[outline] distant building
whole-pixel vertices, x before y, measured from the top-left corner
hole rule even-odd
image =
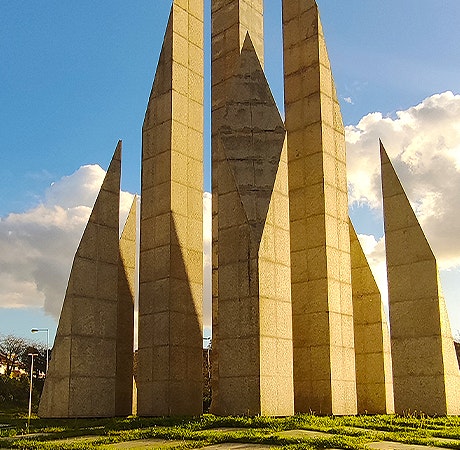
[[[2,355],[0,353],[0,375],[4,375],[6,372],[6,358]]]
[[[22,363],[20,362],[16,362],[13,367],[12,371],[10,375],[13,378],[17,378],[27,374],[27,370],[26,366]],[[0,375],[6,375],[7,373],[7,359],[4,355],[0,354]]]

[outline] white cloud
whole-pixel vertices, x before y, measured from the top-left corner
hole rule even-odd
[[[397,112],[394,117],[385,117],[378,112],[367,115],[355,126],[346,127],[348,178],[351,204],[367,205],[381,216],[381,190],[380,183],[379,138],[382,140],[433,250],[436,256],[440,268],[444,291],[453,330],[460,334],[460,310],[457,300],[460,294],[460,287],[457,280],[460,275],[460,223],[457,212],[460,208],[460,198],[457,194],[460,189],[460,96],[449,92],[428,97],[419,104],[404,111]],[[385,302],[387,295],[384,239],[379,237],[359,235],[360,239]],[[358,233],[360,230],[359,223],[355,223]]]
[[[344,97],[343,100],[347,103],[353,105],[354,103],[351,97]]]
[[[46,313],[58,319],[60,312],[74,255],[105,174],[104,170],[96,165],[81,166],[76,172],[51,184],[43,196],[42,203],[31,209],[19,214],[10,214],[0,219],[0,308],[43,308]],[[203,292],[204,302],[203,315],[206,334],[210,334],[212,318],[212,306],[211,302],[212,290],[211,250],[212,236],[212,198],[210,193],[205,192],[203,196],[204,283]],[[122,191],[120,201],[120,228],[123,226],[132,203],[133,195]],[[138,314],[136,303],[135,320]]]
[[[67,209],[76,208],[80,206],[92,207],[106,172],[98,165],[87,165],[81,167],[71,175],[62,177],[59,181],[53,182],[45,194],[45,201],[47,205],[59,205],[63,208]]]
[[[38,206],[19,214],[11,214],[0,219],[0,308],[18,308],[41,307],[56,319],[59,315],[73,258],[106,171],[96,165],[81,166],[74,174],[62,178],[50,186],[44,194],[42,202]],[[123,224],[131,205],[133,195],[122,191],[121,202],[121,223]]]
[[[367,115],[356,125],[347,127],[348,176],[350,192],[350,203],[365,204],[377,211],[381,207],[379,149],[377,139],[381,138],[393,162],[442,268],[451,268],[460,266],[460,221],[457,216],[460,205],[459,189],[460,185],[460,96],[447,92],[429,97],[418,105],[396,113],[394,117],[386,117],[378,112]],[[82,166],[73,174],[53,183],[44,194],[41,204],[20,214],[11,214],[0,219],[0,307],[13,308],[43,307],[48,314],[58,318],[73,257],[105,173],[98,165]],[[212,314],[211,301],[212,286],[211,277],[211,222],[212,201],[210,193],[203,194],[204,277],[204,326],[209,332]],[[386,298],[386,276],[383,238],[360,234],[359,238],[367,255],[383,297]],[[132,194],[121,192],[121,224],[123,224],[132,202]]]
[[[39,291],[35,281],[25,281],[11,273],[0,273],[0,305],[12,308],[37,307],[43,307],[45,297],[43,293]]]
[[[378,140],[381,139],[392,161],[431,245],[442,268],[454,267],[460,265],[460,223],[457,212],[460,208],[460,198],[458,194],[460,186],[460,95],[455,95],[450,91],[427,98],[419,104],[404,111],[398,111],[394,117],[385,117],[379,112],[367,115],[355,126],[346,127],[347,145],[347,157],[350,203],[366,204],[375,209],[381,209],[380,169]]]

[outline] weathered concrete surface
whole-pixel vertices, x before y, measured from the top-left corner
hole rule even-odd
[[[218,184],[219,208],[217,221],[219,249],[217,257],[219,304],[216,310],[219,332],[216,340],[219,350],[219,361],[217,377],[219,397],[213,401],[212,410],[215,414],[230,415],[293,415],[292,342],[290,287],[289,221],[287,166],[287,152],[284,144],[286,132],[248,33],[235,72],[228,86],[228,98],[224,111],[225,122],[218,129],[219,142],[218,153]]]
[[[138,414],[142,416],[173,415],[194,415],[202,412],[202,242],[203,128],[203,0],[176,1],[173,4],[143,126],[140,267],[139,322]]]
[[[134,305],[136,285],[136,246],[137,204],[138,198],[135,196],[120,238],[119,247],[118,286],[118,316],[117,323],[118,329],[124,331],[117,335],[116,386],[116,400],[115,414],[118,416],[127,416],[133,414],[133,354],[134,332]]]
[[[119,200],[121,165],[121,142],[119,142],[114,154],[75,256],[62,309],[53,350],[53,354],[40,403],[39,416],[44,417],[110,417],[116,414],[116,396],[117,340],[129,339],[133,331],[118,328],[118,303],[119,223]]]
[[[460,413],[460,375],[444,299],[441,291],[436,260],[394,169],[382,144],[380,145],[382,172],[382,182],[389,299],[390,311],[391,345],[393,363],[395,412],[400,413],[417,411],[432,415],[456,415]]]
[[[295,411],[342,415],[357,413],[351,269],[344,129],[316,2],[312,0],[283,0],[283,13],[285,105],[288,151],[291,241]]]
[[[259,59],[263,66],[263,0],[224,0],[211,3],[212,32],[211,49],[211,86],[212,103],[211,107],[212,149],[212,213],[213,217],[212,234],[212,297],[213,319],[212,329],[213,339],[213,361],[212,376],[213,404],[219,401],[219,385],[218,381],[219,367],[219,350],[218,337],[219,333],[218,312],[218,272],[217,268],[219,251],[218,244],[218,221],[219,199],[218,178],[217,174],[219,170],[218,150],[219,144],[218,130],[225,122],[224,109],[228,96],[228,80],[233,76],[235,68],[239,66],[239,58],[244,40],[249,33]]]
[[[394,412],[393,381],[391,358],[391,349],[389,329],[381,298],[380,292],[353,226],[350,220],[350,235],[352,274],[353,312],[355,336],[357,395],[358,413],[381,414],[390,414]]]

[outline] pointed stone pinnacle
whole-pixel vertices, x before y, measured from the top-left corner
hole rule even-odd
[[[381,140],[382,139],[379,139],[380,155],[381,160],[381,164],[386,164],[390,163],[390,161],[387,153]]]
[[[356,390],[353,339],[351,274],[345,143],[344,129],[317,5],[311,0],[283,0],[283,33],[286,125],[289,162],[289,179],[291,232],[292,290],[293,311],[299,311],[293,317],[294,361],[294,376],[296,411],[343,415],[356,413]],[[328,336],[325,345],[318,346],[319,336]],[[337,306],[335,298],[341,298]],[[340,357],[340,364],[335,363]]]
[[[213,412],[220,414],[251,414],[284,415],[293,413],[293,399],[291,321],[289,247],[289,228],[287,160],[284,126],[253,44],[251,35],[247,33],[232,76],[229,80],[226,100],[222,107],[222,117],[215,140],[219,146],[213,150],[218,161],[216,177],[218,181],[213,197],[217,192],[219,208],[217,226],[219,251],[217,257],[219,308],[214,301],[214,323],[218,323],[219,333],[212,341],[217,344],[219,358],[217,376],[219,397],[213,400]],[[281,327],[274,317],[283,317],[285,326]]]
[[[383,414],[394,413],[393,386],[389,329],[382,303],[380,292],[351,220],[349,224],[350,234],[352,274],[353,309],[354,334],[355,342],[357,394],[358,413]]]
[[[117,357],[118,309],[119,211],[121,160],[121,142],[119,142],[113,156],[79,245],[73,262],[53,349],[53,354],[40,403],[39,411],[40,417],[113,417],[115,413],[115,388],[117,375],[116,364]]]
[[[203,168],[203,93],[204,89],[203,38],[203,0],[188,0],[173,2],[142,130],[142,183],[140,220],[139,303],[139,343],[138,361],[139,367],[137,380],[138,394],[137,412],[138,416],[197,415],[202,412],[202,295],[203,269],[202,260]]]
[[[382,161],[382,182],[387,270],[394,380],[395,413],[401,414],[410,411],[419,411],[431,415],[460,414],[460,405],[458,394],[460,390],[460,374],[453,344],[445,302],[441,294],[437,265],[435,257],[406,195],[394,168],[382,144],[380,148]]]
[[[220,137],[225,158],[233,175],[243,206],[248,222],[256,226],[258,233],[262,233],[275,181],[285,137],[285,132],[283,123],[249,34],[247,34],[241,53],[239,66],[229,83],[229,98],[225,107],[225,121],[220,128]]]
[[[421,257],[435,260],[433,252],[424,234],[417,218],[413,210],[406,193],[391,161],[382,143],[380,145],[382,190],[384,209],[384,226],[386,235],[394,231],[409,227],[411,228],[411,235],[417,235],[418,242],[416,256],[410,252],[406,255],[409,258]],[[387,238],[386,246],[391,245],[391,239],[389,244]],[[399,247],[399,243],[395,245]],[[401,247],[398,252],[402,250]]]

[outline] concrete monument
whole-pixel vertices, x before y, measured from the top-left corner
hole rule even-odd
[[[397,413],[415,412],[439,415],[460,415],[460,376],[446,308],[439,281],[437,262],[385,150],[380,143],[382,174],[382,182],[389,299],[390,310],[391,344],[393,363],[395,409]]]
[[[219,164],[217,148],[219,144],[218,131],[221,125],[225,123],[225,109],[229,79],[233,76],[235,67],[239,66],[241,49],[245,38],[248,32],[260,62],[263,67],[263,0],[224,0],[211,2],[212,25],[211,56],[212,65],[211,78],[212,94],[211,117],[212,139],[212,212],[213,216],[212,235],[212,295],[213,321],[212,325],[213,345],[213,371],[212,376],[213,408],[219,401],[219,385],[218,381],[219,369],[219,360],[218,281],[218,228],[219,194],[217,173]]]
[[[124,403],[132,388],[132,377],[117,372],[117,367],[132,365],[132,330],[133,325],[132,299],[127,296],[118,297],[119,277],[119,203],[121,160],[121,142],[119,142],[109,167],[74,259],[60,318],[51,360],[39,408],[39,416],[44,417],[112,417],[118,413],[125,414]],[[131,351],[127,352],[117,347],[120,342],[129,342]],[[127,329],[124,323],[131,323]]]
[[[361,413],[422,412],[430,414],[460,414],[460,377],[445,305],[440,289],[436,261],[382,145],[381,156],[391,328],[391,353],[388,328],[378,288],[349,218],[344,129],[319,14],[315,0],[282,0],[286,121],[284,125],[263,71],[263,0],[212,0],[212,58],[213,320],[212,412],[216,414],[286,416],[298,412],[341,415]],[[133,394],[133,320],[136,283],[136,197],[119,240],[119,214],[121,146],[119,142],[74,259],[39,411],[41,417],[106,417],[130,415],[133,409],[141,416],[199,415],[202,411],[203,157],[203,0],[174,0],[142,128],[142,180],[139,277],[139,345],[136,368],[137,396]]]
[[[288,153],[291,243],[295,408],[296,412],[313,412],[321,414],[355,414],[357,410],[349,226],[344,129],[316,2],[312,0],[283,0],[284,73],[285,77],[285,107]]]
[[[353,310],[355,337],[357,394],[358,414],[390,414],[394,412],[393,385],[389,328],[381,299],[381,295],[353,226],[350,220],[350,231],[352,274]]]
[[[132,414],[133,396],[133,388],[127,389],[127,387],[133,385],[133,353],[134,331],[134,301],[136,293],[136,273],[137,205],[138,198],[135,196],[126,221],[119,243],[118,286],[118,317],[117,326],[125,332],[117,334],[117,364],[116,369],[117,373],[116,386],[116,416],[127,416]]]
[[[203,126],[203,0],[177,1],[173,2],[158,66],[143,125],[140,267],[138,379],[138,415],[145,416],[201,414],[202,409],[202,283],[203,275],[202,246]]]
[[[219,162],[217,169],[219,206],[218,219],[218,296],[217,320],[219,327],[217,342],[219,353],[218,375],[217,380],[219,396],[213,403],[212,410],[218,414],[241,414],[288,415],[293,414],[292,330],[290,291],[289,218],[287,174],[287,155],[284,126],[266,80],[259,60],[248,32],[234,72],[227,85],[227,100],[223,108],[222,121],[217,131],[218,143],[213,149]]]

